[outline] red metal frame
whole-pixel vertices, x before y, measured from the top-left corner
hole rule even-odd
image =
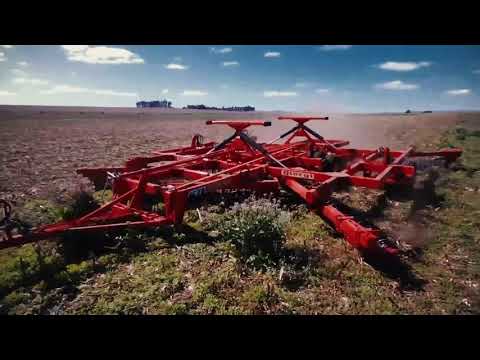
[[[227,125],[235,130],[234,134],[219,144],[211,142],[202,145],[200,136],[195,135],[189,147],[154,151],[152,156],[131,158],[123,167],[95,168],[78,168],[77,172],[93,181],[97,187],[104,188],[106,184],[112,184],[113,200],[81,218],[40,227],[28,234],[12,234],[10,230],[6,231],[6,238],[0,242],[0,249],[46,239],[68,232],[100,230],[106,231],[127,228],[142,228],[181,223],[189,200],[194,197],[214,192],[220,189],[247,189],[259,192],[276,192],[282,187],[288,188],[297,194],[315,211],[329,222],[353,247],[362,251],[395,254],[399,250],[387,245],[380,237],[379,231],[360,225],[353,217],[345,215],[329,203],[331,194],[339,187],[351,186],[381,189],[389,185],[412,185],[415,177],[415,167],[401,164],[409,157],[436,156],[444,158],[449,163],[456,160],[463,152],[459,149],[446,149],[435,152],[417,152],[413,147],[403,151],[395,151],[388,148],[370,149],[345,148],[350,142],[342,140],[327,140],[306,125],[310,120],[328,120],[328,117],[280,117],[279,120],[294,120],[297,125],[269,143],[257,144],[244,130],[251,126],[271,126],[271,122],[259,121],[207,121],[206,125]],[[146,198],[164,201],[164,215],[154,212],[146,206]],[[332,169],[328,158],[337,160],[340,165]],[[274,143],[291,135],[282,145]],[[292,142],[299,137],[304,140]]]

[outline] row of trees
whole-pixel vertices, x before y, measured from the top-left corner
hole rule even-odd
[[[255,111],[255,108],[251,106],[242,106],[224,107],[220,108],[216,107],[210,107],[202,104],[200,105],[188,105],[182,109],[189,109],[206,110],[210,110],[229,111]]]

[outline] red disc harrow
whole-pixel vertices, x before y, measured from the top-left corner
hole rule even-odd
[[[311,120],[328,120],[328,117],[280,117],[279,120],[292,120],[297,123],[293,128],[268,143],[259,144],[243,130],[251,126],[271,126],[271,122],[261,121],[206,121],[207,125],[226,125],[234,129],[234,133],[221,143],[209,142],[204,144],[201,135],[195,135],[190,146],[152,152],[152,156],[131,158],[121,167],[77,169],[77,173],[89,178],[99,189],[110,187],[113,193],[113,200],[81,218],[40,227],[24,234],[17,233],[9,226],[11,209],[8,203],[0,201],[5,214],[4,219],[0,222],[5,234],[0,242],[0,249],[48,239],[68,232],[97,231],[108,231],[129,228],[144,228],[181,223],[188,203],[190,199],[223,189],[246,189],[262,193],[276,192],[283,188],[290,189],[306,202],[308,206],[326,220],[355,248],[361,251],[394,254],[399,251],[381,239],[378,230],[362,226],[351,216],[345,215],[331,204],[331,194],[338,189],[350,186],[380,189],[390,185],[412,186],[416,172],[415,167],[402,165],[408,157],[441,157],[448,164],[456,160],[463,152],[459,149],[446,149],[435,152],[419,152],[412,147],[402,151],[394,150],[384,147],[377,149],[359,149],[346,147],[350,142],[342,140],[327,140],[305,124]],[[164,213],[154,212],[148,204],[150,200],[164,202]],[[277,142],[286,138],[282,144]]]

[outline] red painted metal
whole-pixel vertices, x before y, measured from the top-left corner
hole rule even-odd
[[[94,231],[108,231],[126,228],[141,228],[180,223],[190,200],[223,189],[246,189],[258,192],[276,192],[282,187],[289,188],[307,203],[309,207],[329,222],[353,247],[362,251],[396,254],[398,250],[386,244],[378,230],[362,226],[352,217],[342,213],[330,203],[331,194],[338,188],[351,186],[382,189],[390,185],[412,186],[415,176],[415,167],[401,164],[410,157],[435,156],[443,158],[448,163],[455,161],[463,152],[459,149],[446,149],[435,152],[418,152],[413,147],[401,152],[387,148],[371,149],[345,148],[350,142],[343,140],[327,140],[304,124],[312,120],[328,120],[328,117],[311,117],[291,116],[278,119],[295,121],[297,125],[279,137],[265,144],[259,144],[244,131],[251,126],[271,126],[271,122],[261,120],[249,121],[207,121],[206,125],[225,125],[234,129],[235,133],[220,143],[203,143],[203,137],[195,134],[189,147],[153,151],[152,156],[135,157],[127,161],[123,167],[86,168],[78,169],[78,173],[90,179],[98,189],[111,187],[113,192],[112,201],[78,219],[40,227],[27,234],[14,233],[10,217],[11,209],[9,204],[0,200],[5,216],[0,222],[0,228],[4,228],[5,237],[0,242],[0,249],[51,238],[69,232]],[[164,202],[164,213],[157,213],[147,206],[148,200]],[[274,143],[290,135],[282,145]],[[292,142],[298,136],[304,140]]]
[[[278,120],[292,120],[300,124],[302,124],[312,120],[329,120],[329,117],[319,117],[299,116],[280,116],[279,118],[278,116]]]
[[[250,126],[271,126],[271,122],[267,121],[255,120],[244,121],[226,120],[209,120],[205,123],[208,125],[226,125],[236,130],[236,131],[240,131],[244,130]]]

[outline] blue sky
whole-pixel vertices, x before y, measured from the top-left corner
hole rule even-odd
[[[176,108],[191,104],[204,104],[214,106],[251,105],[260,110],[274,110],[328,112],[383,112],[404,111],[408,108],[415,110],[439,110],[480,109],[480,46],[409,46],[315,45],[287,46],[249,45],[219,46],[197,45],[187,46],[157,45],[72,45],[0,45],[0,104],[99,106],[133,106],[137,100],[169,99]]]

